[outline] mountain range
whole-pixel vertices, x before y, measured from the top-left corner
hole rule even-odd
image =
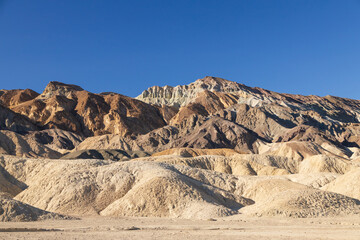
[[[280,216],[300,218],[360,215],[360,101],[332,96],[307,96],[279,93],[214,77],[205,77],[187,85],[175,86],[151,87],[134,98],[111,92],[91,93],[79,86],[56,82],[50,82],[41,94],[31,90],[0,90],[0,221],[29,221],[47,219],[72,219],[85,216],[132,217],[168,217],[198,219],[210,219],[240,214],[246,216]]]
[[[248,87],[242,84],[215,77],[205,77],[190,84],[173,87],[168,86],[160,87],[154,86],[142,92],[138,97],[134,98],[110,92],[96,94],[89,92],[78,86],[56,82],[50,82],[41,94],[29,89],[23,90],[0,90],[0,112],[1,140],[0,152],[20,156],[32,156],[58,158],[66,153],[91,149],[116,149],[126,151],[141,151],[152,153],[174,148],[229,148],[241,153],[261,154],[266,153],[296,155],[301,159],[306,155],[315,155],[319,153],[346,158],[357,155],[360,142],[360,101],[331,96],[319,97],[277,93],[265,89]],[[9,144],[9,141],[20,143],[24,144]]]

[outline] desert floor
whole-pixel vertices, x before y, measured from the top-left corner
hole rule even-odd
[[[327,239],[360,239],[360,217],[332,218],[301,219],[281,218],[251,218],[243,216],[233,216],[224,218],[204,220],[193,220],[161,218],[86,218],[79,220],[45,221],[35,222],[14,222],[0,223],[0,239],[143,239],[214,239]]]

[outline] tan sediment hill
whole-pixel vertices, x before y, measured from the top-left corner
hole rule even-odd
[[[266,179],[257,181],[249,187],[246,188],[243,195],[255,201],[255,204],[246,208],[243,208],[240,213],[261,216],[276,216],[299,217],[309,217],[328,216],[352,214],[359,214],[359,206],[360,202],[358,200],[347,197],[335,193],[322,191],[317,189],[306,187],[304,185],[284,180],[273,180]]]
[[[324,190],[339,193],[360,200],[360,190],[359,186],[360,180],[360,167],[357,167],[341,176],[340,176],[336,179],[323,187],[321,188]]]
[[[15,197],[16,199],[48,211],[73,214],[98,214],[108,216],[161,216],[190,218],[194,217],[205,218],[223,216],[235,213],[237,209],[252,203],[251,200],[237,196],[229,192],[188,176],[187,172],[192,173],[192,168],[188,168],[182,171],[166,164],[146,162],[134,162],[112,163],[96,160],[73,161],[69,160],[27,160],[4,157],[4,168],[15,177],[30,186]],[[212,174],[204,171],[205,175],[211,178]],[[14,171],[16,166],[21,171]]]
[[[331,157],[324,155],[317,155],[300,160],[291,157],[259,154],[239,154],[235,152],[229,152],[219,149],[219,151],[214,151],[206,149],[174,149],[173,151],[169,150],[166,150],[157,154],[153,154],[151,157],[136,159],[143,161],[149,161],[164,162],[172,164],[179,164],[199,168],[237,175],[275,175],[298,174],[308,174],[325,173],[344,174],[354,169],[358,168],[357,164],[345,159],[336,157]]]
[[[170,164],[183,165],[195,168],[210,170],[218,172],[236,175],[285,175],[290,174],[290,171],[285,168],[279,167],[282,164],[277,164],[277,161],[271,156],[248,155],[236,154],[237,155],[231,154],[233,155],[227,157],[219,155],[213,155],[193,157],[186,156],[188,157],[170,155],[156,156],[145,158],[135,159],[141,161],[147,161],[162,162]],[[291,168],[296,168],[296,166],[292,166]],[[280,163],[282,160],[277,159]]]
[[[0,192],[0,222],[17,222],[47,220],[56,220],[69,219],[73,219],[73,218],[59,214],[53,213],[36,208],[29,205],[13,199],[7,194]]]
[[[7,194],[12,197],[16,196],[18,194],[27,187],[26,186],[26,185],[18,181],[9,174],[4,168],[0,166],[0,193],[3,194]]]
[[[358,167],[352,162],[352,161],[341,158],[336,157],[332,157],[324,155],[317,155],[304,159],[299,165],[299,173],[308,173],[325,172],[329,172],[341,174],[344,174]]]
[[[339,194],[312,188],[326,179],[331,182],[339,175],[319,174],[306,177],[302,179],[295,175],[269,176],[241,176],[216,172],[192,167],[153,161],[138,161],[114,162],[103,160],[64,160],[26,159],[7,156],[3,156],[0,162],[2,167],[16,179],[29,186],[16,196],[15,199],[42,209],[63,214],[114,216],[132,216],[196,218],[205,219],[237,214],[300,217],[334,216],[348,214],[359,214],[360,204],[358,200]],[[303,180],[307,184],[300,184]],[[290,181],[295,178],[297,182]]]

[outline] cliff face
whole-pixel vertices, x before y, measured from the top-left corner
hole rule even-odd
[[[196,81],[187,85],[181,85],[174,87],[167,86],[163,87],[154,86],[146,90],[140,95],[136,98],[150,104],[161,105],[165,105],[178,107],[185,106],[198,96],[198,94],[206,90],[214,92],[224,92],[229,93],[241,91],[247,92],[249,88],[244,85],[234,82],[219,78],[213,77],[205,77],[205,78],[196,80]]]

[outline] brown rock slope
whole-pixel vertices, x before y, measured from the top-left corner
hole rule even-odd
[[[172,125],[181,123],[183,120],[188,118],[192,115],[208,116],[215,113],[220,110],[224,109],[237,103],[238,97],[232,94],[227,94],[219,92],[211,92],[207,90],[203,90],[205,91],[198,93],[197,97],[191,102],[183,107],[181,107],[178,113],[171,119],[170,123]]]
[[[39,130],[39,128],[27,118],[26,117],[16,113],[5,107],[1,105],[0,106],[0,129],[3,130],[8,130],[13,131],[19,133],[25,133],[29,131]]]
[[[0,130],[0,154],[4,154],[20,156],[29,157],[38,157],[40,156],[52,158],[58,158],[62,155],[60,153],[42,144],[38,143],[35,139],[31,138],[27,138],[22,135],[16,133],[11,131],[4,130]]]
[[[121,149],[135,151],[155,152],[173,148],[179,148],[183,147],[192,148],[231,148],[240,153],[253,153],[257,152],[257,147],[263,140],[258,139],[256,134],[235,123],[215,116],[215,117],[205,121],[195,115],[180,127],[168,126],[152,131],[148,134],[131,137],[122,137],[118,135],[106,135],[88,138],[78,145],[75,150],[96,149]]]
[[[26,90],[19,89],[15,89],[17,90],[0,90],[0,104],[4,106],[9,107],[14,106],[27,101],[31,100],[35,98],[39,95],[38,93],[30,89],[24,89]]]
[[[18,104],[9,106],[10,109],[29,118],[34,123],[44,128],[57,128],[73,132],[85,136],[99,135],[109,133],[119,134],[123,136],[129,134],[144,134],[156,128],[162,127],[166,124],[158,109],[142,102],[119,94],[111,93],[102,95],[90,93],[75,85],[70,85],[57,82],[50,82],[42,94],[31,100]]]

